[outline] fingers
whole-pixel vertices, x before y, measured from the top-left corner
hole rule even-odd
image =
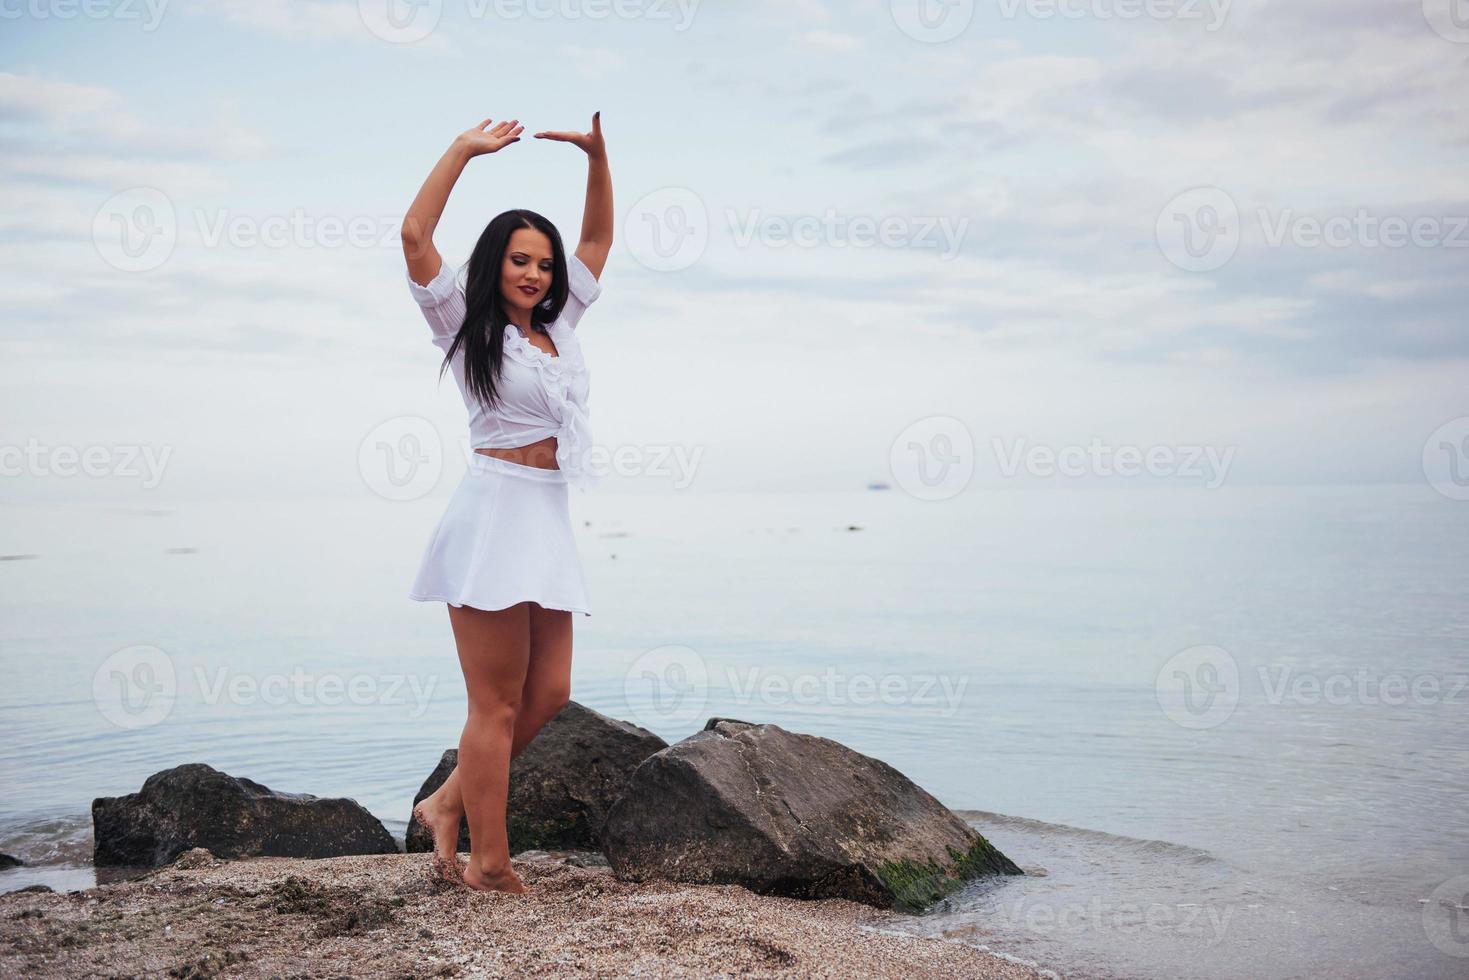
[[[544,138],[565,141],[572,141],[585,134],[566,131],[543,131],[533,134],[537,138]],[[513,129],[517,132],[523,131],[524,127],[518,125],[518,118],[499,123],[490,131],[490,135],[505,135]],[[600,109],[594,113],[592,122],[591,135],[600,134]],[[482,131],[492,122],[493,118],[487,118],[475,127]]]
[[[579,143],[589,136],[597,137],[601,135],[600,110],[594,113],[591,132],[587,134],[570,131],[541,131],[533,134],[535,138],[566,142]],[[486,134],[498,138],[514,137],[506,140],[507,143],[517,141],[525,127],[518,124],[518,119],[511,119],[497,124]],[[482,131],[492,122],[492,118],[486,118],[476,128]]]
[[[577,132],[565,131],[547,131],[534,134],[538,138],[546,138],[574,142],[588,135],[600,135],[600,110],[594,114],[591,132],[586,134]]]

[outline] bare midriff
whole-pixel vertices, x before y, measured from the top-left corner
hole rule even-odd
[[[555,456],[558,441],[554,435],[525,446],[509,448],[476,448],[474,452],[537,468],[559,469]]]

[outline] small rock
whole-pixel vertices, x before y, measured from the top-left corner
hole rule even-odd
[[[193,869],[210,866],[216,862],[214,854],[206,848],[200,847],[195,847],[179,855],[173,863],[174,867],[185,869]]]
[[[93,799],[94,865],[152,867],[168,864],[185,851],[202,846],[221,858],[272,856],[311,858],[398,852],[397,844],[381,822],[351,798],[320,798],[309,794],[279,792],[244,777],[235,777],[202,763],[182,765],[150,775],[138,793]]]

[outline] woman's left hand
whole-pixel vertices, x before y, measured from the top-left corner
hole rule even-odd
[[[533,134],[538,139],[548,139],[572,143],[582,149],[590,156],[596,157],[605,154],[605,146],[600,125],[600,110],[593,115],[592,129],[588,134],[569,131],[546,131]]]

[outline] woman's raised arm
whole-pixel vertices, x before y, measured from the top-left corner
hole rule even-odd
[[[405,216],[400,230],[401,238],[410,278],[420,285],[427,285],[440,270],[442,259],[433,243],[432,235],[441,217],[449,195],[468,161],[475,156],[495,152],[505,146],[518,141],[523,127],[517,126],[518,120],[503,122],[486,131],[491,119],[485,121],[459,135],[441,157],[423,184]]]
[[[580,238],[575,253],[595,276],[600,278],[610,251],[613,237],[614,217],[613,191],[605,145],[598,111],[593,116],[591,133],[583,133],[560,131],[549,131],[534,134],[538,138],[568,142],[578,146],[587,153],[589,166],[587,192]]]

